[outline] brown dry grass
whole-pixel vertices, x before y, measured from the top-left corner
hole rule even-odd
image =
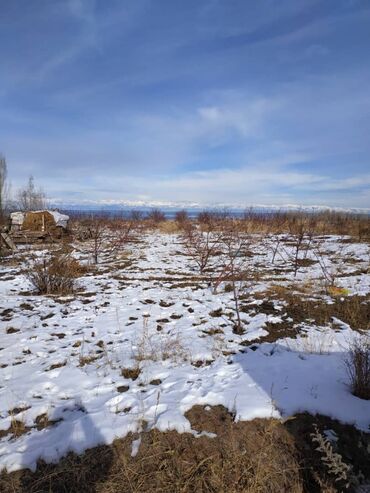
[[[169,234],[179,233],[181,232],[183,228],[182,227],[178,222],[174,221],[163,221],[156,224],[156,227],[160,233]]]
[[[4,437],[8,435],[12,435],[13,438],[17,438],[26,433],[30,430],[30,428],[26,426],[21,416],[16,418],[14,414],[11,413],[11,421],[9,429],[5,430],[0,430],[0,438]]]
[[[314,320],[316,324],[321,326],[331,324],[333,316],[334,317],[350,325],[352,329],[357,331],[370,330],[370,298],[367,296],[360,296],[356,295],[350,296],[340,296],[333,298],[332,303],[327,303],[322,299],[318,297],[310,297],[304,294],[298,294],[293,292],[288,288],[274,286],[273,288],[263,294],[269,299],[277,299],[287,303],[283,311],[287,313],[288,317],[293,319],[293,324],[301,323],[310,320]]]
[[[338,437],[336,449],[345,463],[350,464],[352,479],[368,480],[370,475],[370,435],[325,417],[301,414],[282,422],[271,419],[235,423],[230,413],[222,405],[207,409],[196,405],[186,414],[194,430],[216,434],[214,438],[204,435],[197,437],[186,433],[150,431],[141,433],[141,443],[137,457],[131,457],[132,441],[138,438],[137,433],[115,441],[111,446],[101,446],[88,450],[81,456],[71,453],[54,466],[40,462],[35,473],[25,470],[9,474],[3,472],[0,476],[0,492],[7,493],[184,493],[271,493],[281,492],[304,493],[335,492],[344,490],[328,470],[321,454],[312,440],[312,433],[316,430],[321,434],[328,429],[334,430]]]
[[[300,334],[302,323],[308,323],[320,326],[330,327],[335,330],[339,328],[337,322],[333,320],[333,317],[349,325],[353,330],[361,332],[370,330],[370,296],[343,296],[333,298],[330,304],[320,297],[309,296],[306,292],[298,293],[294,291],[292,286],[283,286],[273,285],[266,291],[255,294],[253,299],[243,299],[240,310],[247,313],[255,312],[276,315],[282,318],[281,322],[276,323],[266,322],[266,328],[269,333],[261,339],[266,342],[273,342],[284,337],[294,337]],[[274,308],[273,300],[281,301],[284,305],[281,311]],[[253,303],[255,297],[264,300],[259,305]],[[245,342],[245,345],[254,344]]]
[[[69,493],[118,493],[125,492],[136,493],[143,492],[184,493],[289,492],[302,492],[303,488],[293,439],[277,420],[255,420],[251,422],[233,423],[231,416],[220,406],[206,412],[199,406],[188,412],[188,417],[198,429],[218,433],[216,438],[204,436],[196,438],[190,434],[179,434],[175,432],[162,433],[156,430],[142,434],[142,440],[137,457],[131,457],[131,443],[134,435],[115,441],[111,447],[104,446],[89,450],[82,457],[71,453],[57,465],[39,464],[37,472],[23,471],[1,476],[0,485],[2,493],[34,493],[38,492]]]

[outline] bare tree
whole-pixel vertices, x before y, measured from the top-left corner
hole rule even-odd
[[[130,212],[129,217],[131,221],[139,222],[143,220],[144,215],[142,211],[136,209],[132,209]]]
[[[92,254],[95,265],[98,263],[100,254],[104,248],[104,243],[106,236],[108,230],[107,225],[105,218],[99,217],[92,217],[89,223],[88,229],[89,235],[92,241]]]
[[[236,319],[234,326],[234,332],[241,335],[244,332],[240,315],[240,306],[239,302],[240,296],[245,290],[247,278],[248,260],[248,255],[251,244],[251,238],[239,231],[236,224],[230,226],[224,233],[221,242],[223,253],[222,260],[220,264],[221,269],[219,274],[213,283],[214,293],[220,283],[226,281],[230,283],[232,289]]]
[[[134,219],[122,220],[124,219],[120,219],[111,221],[108,225],[109,229],[109,234],[107,240],[107,252],[111,254],[116,253],[124,249],[127,244],[132,238],[132,234],[135,229],[136,223]],[[136,232],[139,230],[136,226]]]
[[[307,218],[300,216],[291,218],[289,229],[290,234],[289,237],[276,236],[275,244],[272,248],[273,255],[271,261],[274,263],[277,253],[283,261],[291,263],[294,271],[294,277],[296,277],[300,266],[305,264],[314,238],[315,228],[316,224],[314,218]],[[282,243],[287,240],[292,248],[288,249]]]
[[[46,196],[44,192],[41,187],[36,187],[33,176],[31,175],[26,186],[18,192],[18,201],[20,210],[25,211],[40,210],[45,209],[46,205]]]
[[[74,230],[74,237],[80,241],[88,241],[89,248],[93,263],[97,264],[101,262],[104,256],[105,260],[109,256],[116,255],[123,250],[129,242],[136,238],[140,231],[136,222],[132,219],[110,218],[106,215],[102,214],[93,214],[75,223]]]
[[[9,188],[7,180],[7,165],[6,160],[4,156],[0,154],[0,224],[4,222],[7,204],[9,197]]]

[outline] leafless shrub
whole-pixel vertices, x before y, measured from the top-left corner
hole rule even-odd
[[[204,210],[199,213],[197,217],[197,220],[200,225],[205,225],[209,227],[210,227],[215,220],[216,215],[210,211]]]
[[[191,222],[187,211],[185,210],[181,210],[176,212],[175,217],[175,221],[177,224],[179,229],[184,230],[188,229]]]
[[[175,217],[175,221],[181,224],[186,223],[189,221],[189,216],[186,210],[180,210],[176,212]]]
[[[228,210],[224,209],[225,210],[205,210],[200,212],[197,217],[197,222],[199,226],[202,231],[219,231],[225,228],[227,223],[231,220],[231,216]]]
[[[92,243],[91,248],[91,252],[96,264],[98,261],[99,253],[102,251],[104,236],[108,229],[109,219],[105,214],[97,214],[85,215],[74,214],[70,222],[71,226],[71,230],[75,239],[79,241],[89,241]]]
[[[275,233],[297,235],[299,233],[302,222],[309,226],[309,229],[313,231],[315,235],[329,234],[348,235],[354,237],[360,241],[368,241],[370,237],[370,217],[366,214],[356,214],[333,211],[320,211],[316,212],[294,211],[284,211],[280,210],[271,212],[259,211],[249,207],[244,213],[241,219],[241,227],[244,231],[253,232]]]
[[[291,263],[294,273],[294,277],[296,277],[299,268],[306,260],[312,244],[314,236],[314,222],[302,219],[293,222],[293,224],[288,225],[289,229],[289,236],[279,236],[275,237],[273,246],[271,247],[272,251],[272,258],[271,262],[274,263],[277,254],[283,262]],[[287,248],[288,246],[292,248]]]
[[[292,252],[288,252],[288,257],[293,266],[294,274],[295,278],[301,263],[301,260],[307,258],[308,252],[310,248],[314,233],[314,223],[310,220],[304,218],[300,218],[295,221],[289,226],[290,232],[290,238],[289,238],[291,245],[293,248]],[[284,249],[287,254],[288,250]]]
[[[62,255],[60,256],[55,256],[48,259],[44,259],[36,261],[31,265],[29,267],[26,276],[35,288],[39,294],[60,294],[64,295],[73,293],[75,290],[75,284],[76,278],[86,271],[76,260],[67,255]]]
[[[152,225],[156,225],[166,220],[166,218],[165,214],[161,210],[157,208],[153,208],[147,215],[147,219]]]
[[[139,232],[138,223],[130,217],[125,219],[121,217],[111,218],[103,214],[97,214],[86,218],[78,219],[74,218],[73,225],[74,237],[80,241],[89,241],[91,245],[90,250],[93,261],[96,265],[100,260],[101,255],[104,251],[107,254],[113,254],[118,252],[124,248]]]
[[[365,339],[359,337],[354,340],[344,361],[348,376],[352,393],[356,396],[362,399],[370,400],[370,338],[368,337]]]

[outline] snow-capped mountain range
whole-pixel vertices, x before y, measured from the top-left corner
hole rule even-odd
[[[331,211],[353,213],[370,214],[370,208],[352,208],[334,207],[323,205],[310,205],[288,204],[276,205],[241,203],[202,203],[191,201],[182,201],[174,202],[170,201],[118,200],[108,199],[95,201],[93,200],[86,200],[79,202],[71,202],[54,199],[49,199],[50,207],[73,210],[111,210],[144,209],[158,208],[168,210],[181,210],[181,209],[198,211],[206,209],[219,210],[243,211],[250,208],[260,211],[294,211],[301,210],[309,212]]]

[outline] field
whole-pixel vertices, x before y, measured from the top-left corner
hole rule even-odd
[[[366,388],[356,389],[351,374],[356,348],[369,349],[370,301],[369,242],[354,235],[320,233],[303,228],[275,231],[236,226],[232,220],[225,226],[200,227],[164,223],[121,229],[104,226],[101,221],[86,236],[76,234],[62,244],[23,246],[14,254],[3,259],[0,269],[1,291],[0,326],[0,464],[4,491],[48,491],[79,491],[60,480],[61,470],[67,478],[69,464],[87,460],[94,464],[93,450],[101,459],[120,442],[128,469],[124,481],[134,480],[123,490],[100,475],[85,491],[172,491],[163,483],[155,489],[152,469],[149,475],[151,449],[156,457],[179,446],[206,449],[216,462],[215,448],[238,442],[230,436],[257,436],[276,449],[248,450],[258,458],[250,477],[237,480],[235,472],[223,475],[226,483],[198,482],[199,477],[211,474],[205,465],[202,474],[193,466],[194,450],[187,458],[190,468],[167,480],[175,485],[173,491],[225,491],[225,483],[234,491],[304,491],[309,481],[310,491],[333,491],[356,487],[369,481],[370,403]],[[325,446],[341,453],[342,469],[336,470],[327,466]],[[260,465],[270,463],[276,466],[273,478],[259,486]],[[354,445],[348,453],[343,448],[349,436],[356,436],[356,443],[364,443],[362,457]],[[292,450],[291,462],[282,466],[276,446]],[[40,277],[53,274],[49,289],[41,294]],[[316,473],[300,471],[307,460],[319,463]],[[297,437],[310,441],[309,460],[305,455]],[[58,472],[47,464],[62,460],[63,468]],[[137,479],[150,476],[153,490]],[[274,483],[285,466],[283,482]],[[51,282],[63,280],[53,292]],[[293,467],[293,483],[286,482]],[[59,482],[50,483],[53,473]],[[192,478],[187,487],[184,478]]]

